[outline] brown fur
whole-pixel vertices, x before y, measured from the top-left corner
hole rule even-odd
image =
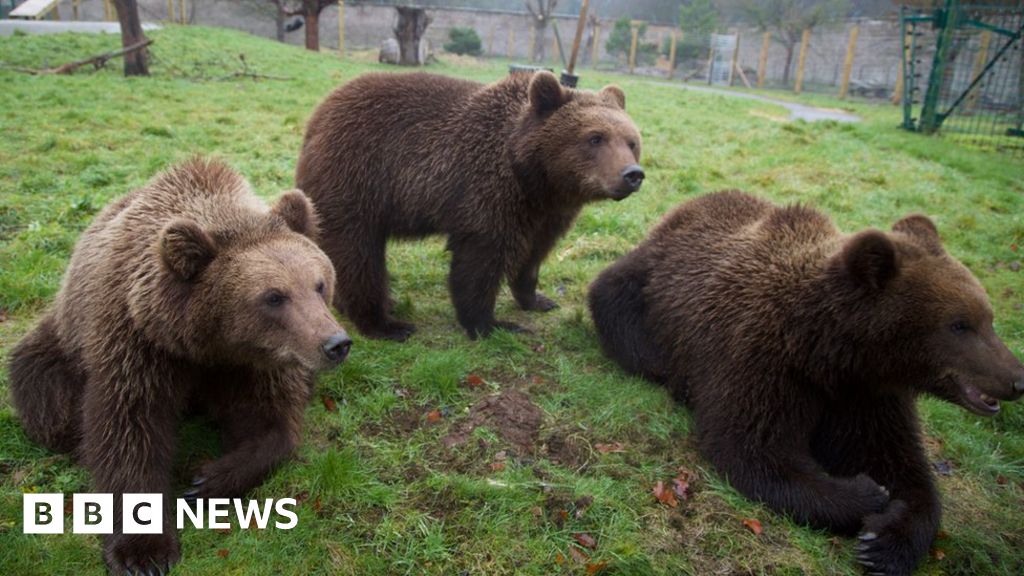
[[[327,304],[332,295],[334,272],[328,259],[308,237],[316,234],[316,216],[309,202],[297,191],[286,193],[270,211],[251,193],[248,184],[225,164],[196,159],[173,169],[107,207],[80,238],[53,306],[11,354],[10,379],[13,402],[28,436],[52,449],[75,452],[91,471],[96,492],[113,492],[117,508],[125,492],[169,494],[177,423],[188,405],[205,409],[223,428],[225,455],[203,466],[190,498],[239,496],[258,484],[299,443],[303,414],[317,370],[331,366],[347,352],[347,337],[333,318]],[[121,535],[119,509],[114,511],[115,534],[105,539],[104,556],[113,573],[155,571],[180,557],[171,498],[165,499],[163,535]],[[329,341],[339,346],[331,355],[323,346]],[[272,307],[272,293],[285,298]]]
[[[339,280],[335,302],[367,336],[404,340],[413,330],[413,325],[390,318],[385,249],[387,238],[446,234],[452,255],[449,285],[458,320],[471,336],[486,335],[496,326],[517,327],[494,320],[493,311],[501,280],[507,279],[517,303],[526,310],[550,310],[556,304],[536,291],[540,265],[557,240],[566,232],[585,203],[605,198],[621,199],[639,187],[640,134],[624,111],[625,96],[613,85],[597,93],[563,89],[551,73],[516,74],[490,85],[426,74],[367,74],[331,93],[310,119],[297,169],[296,184],[310,196],[324,220],[322,246],[344,278]]]
[[[591,287],[590,306],[605,351],[628,370],[666,383],[693,411],[700,450],[741,492],[809,524],[847,534],[862,532],[857,558],[873,573],[908,575],[934,539],[940,518],[940,504],[921,445],[914,399],[920,392],[932,394],[984,415],[993,411],[979,395],[1011,401],[1024,392],[1024,368],[992,330],[992,311],[983,288],[963,265],[946,253],[933,223],[920,214],[900,220],[889,233],[873,230],[843,236],[823,214],[802,206],[778,207],[739,192],[722,192],[687,202],[666,217],[636,249],[600,275]]]

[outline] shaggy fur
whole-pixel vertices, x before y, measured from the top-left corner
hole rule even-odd
[[[91,471],[95,491],[115,494],[115,533],[104,540],[104,557],[113,573],[157,573],[180,558],[171,497],[164,504],[163,535],[121,535],[119,505],[123,493],[169,493],[177,424],[188,406],[204,409],[222,426],[225,455],[203,466],[188,498],[238,497],[259,483],[299,442],[304,409],[310,396],[316,371],[333,365],[345,356],[350,340],[328,311],[335,276],[329,260],[315,245],[316,216],[308,200],[298,191],[287,192],[270,211],[254,196],[243,179],[222,163],[193,160],[164,174],[106,208],[79,240],[53,306],[13,351],[10,362],[10,386],[14,405],[29,437],[56,451],[73,451]]]
[[[983,289],[967,269],[944,251],[935,227],[925,216],[914,215],[897,222],[890,233],[870,229],[853,235],[840,234],[825,215],[803,206],[778,207],[734,190],[710,195],[684,204],[664,219],[643,243],[599,276],[590,289],[590,307],[603,348],[626,370],[662,381],[694,411],[699,450],[741,492],[807,524],[845,534],[861,533],[857,559],[873,574],[909,574],[933,541],[940,521],[940,503],[921,444],[914,398],[927,392],[986,416],[998,411],[997,399],[1014,400],[1024,391],[1024,368],[992,329],[992,311]]]
[[[322,103],[309,121],[297,169],[296,184],[310,196],[323,219],[322,247],[345,278],[339,280],[335,302],[366,336],[404,340],[415,328],[390,316],[385,250],[387,238],[415,238],[445,233],[452,255],[449,286],[457,317],[470,336],[486,335],[497,326],[518,329],[515,325],[495,321],[493,310],[502,279],[507,279],[516,302],[525,310],[551,310],[556,304],[536,290],[541,262],[571,225],[584,203],[606,198],[622,199],[639,187],[644,173],[639,169],[640,134],[624,110],[625,96],[613,85],[595,93],[563,89],[553,74],[542,72],[535,75],[515,74],[490,85],[426,74],[367,74],[339,88]]]

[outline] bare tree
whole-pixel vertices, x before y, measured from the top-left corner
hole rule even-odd
[[[432,19],[423,8],[408,6],[395,6],[398,13],[398,21],[393,31],[399,44],[400,53],[399,64],[417,66],[425,63],[426,55],[421,49],[422,38]]]
[[[276,21],[278,25],[278,40],[284,40],[284,18],[288,16],[302,16],[305,24],[305,46],[307,50],[319,51],[319,15],[327,7],[337,3],[337,0],[267,0],[277,7]]]
[[[727,0],[723,3],[723,8],[734,13],[737,17],[751,22],[764,31],[772,32],[773,39],[782,44],[786,51],[786,59],[782,82],[788,83],[795,49],[801,40],[803,31],[836,21],[846,15],[849,10],[849,0]]]
[[[553,12],[557,5],[558,0],[525,0],[526,7],[532,17],[535,30],[533,53],[535,61],[539,62],[544,60],[544,52],[546,44],[545,39],[547,27],[551,20]]]
[[[114,4],[121,30],[122,46],[127,48],[147,40],[142,29],[137,0],[114,0]],[[148,76],[148,54],[145,48],[124,53],[123,59],[124,63],[124,75],[129,76]]]

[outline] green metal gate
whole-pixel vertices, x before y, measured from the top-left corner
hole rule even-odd
[[[905,35],[903,46],[903,128],[929,134],[939,132],[948,137],[986,148],[1024,155],[1024,10],[1024,0],[995,0],[991,5],[962,4],[957,0],[941,0],[933,3],[923,2],[901,7],[901,24]]]

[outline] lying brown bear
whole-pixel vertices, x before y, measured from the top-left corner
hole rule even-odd
[[[445,233],[452,256],[448,285],[459,322],[471,337],[489,334],[495,327],[520,328],[494,319],[495,302],[502,280],[506,278],[516,301],[522,309],[548,311],[557,305],[537,290],[539,267],[558,239],[567,231],[585,203],[608,198],[620,200],[639,188],[645,175],[639,165],[641,137],[626,111],[623,91],[611,85],[596,93],[561,88],[553,73],[514,74],[491,85],[427,74],[367,74],[340,87],[321,104],[309,121],[297,169],[296,184],[310,196],[323,220],[322,248],[345,277],[339,279],[335,302],[368,337],[404,340],[414,331],[413,325],[391,317],[385,251],[388,238],[415,238]]]
[[[934,224],[925,216],[910,216],[896,223],[890,233],[873,230],[843,236],[822,213],[800,206],[778,207],[738,191],[715,193],[684,204],[665,218],[642,244],[602,273],[589,290],[590,307],[603,349],[627,371],[663,382],[693,410],[699,449],[739,491],[805,523],[844,534],[859,534],[858,559],[871,574],[908,575],[933,543],[942,510],[920,439],[914,397],[925,392],[985,416],[999,412],[998,400],[1016,400],[1024,391],[1024,368],[993,331],[992,311],[983,288],[966,268],[945,252]]]
[[[165,497],[162,534],[122,534],[120,496],[125,493],[170,493],[178,421],[188,406],[204,409],[222,428],[225,455],[203,466],[187,498],[238,497],[255,486],[297,446],[316,371],[336,365],[346,357],[351,342],[329,311],[335,275],[328,258],[315,246],[316,214],[302,192],[289,191],[268,211],[238,174],[220,162],[196,159],[175,168],[107,207],[79,240],[54,305],[14,350],[10,360],[10,386],[14,405],[29,437],[54,450],[75,452],[91,471],[95,492],[114,493],[114,534],[105,538],[104,557],[113,574],[156,574],[164,571],[180,557],[171,498]]]

